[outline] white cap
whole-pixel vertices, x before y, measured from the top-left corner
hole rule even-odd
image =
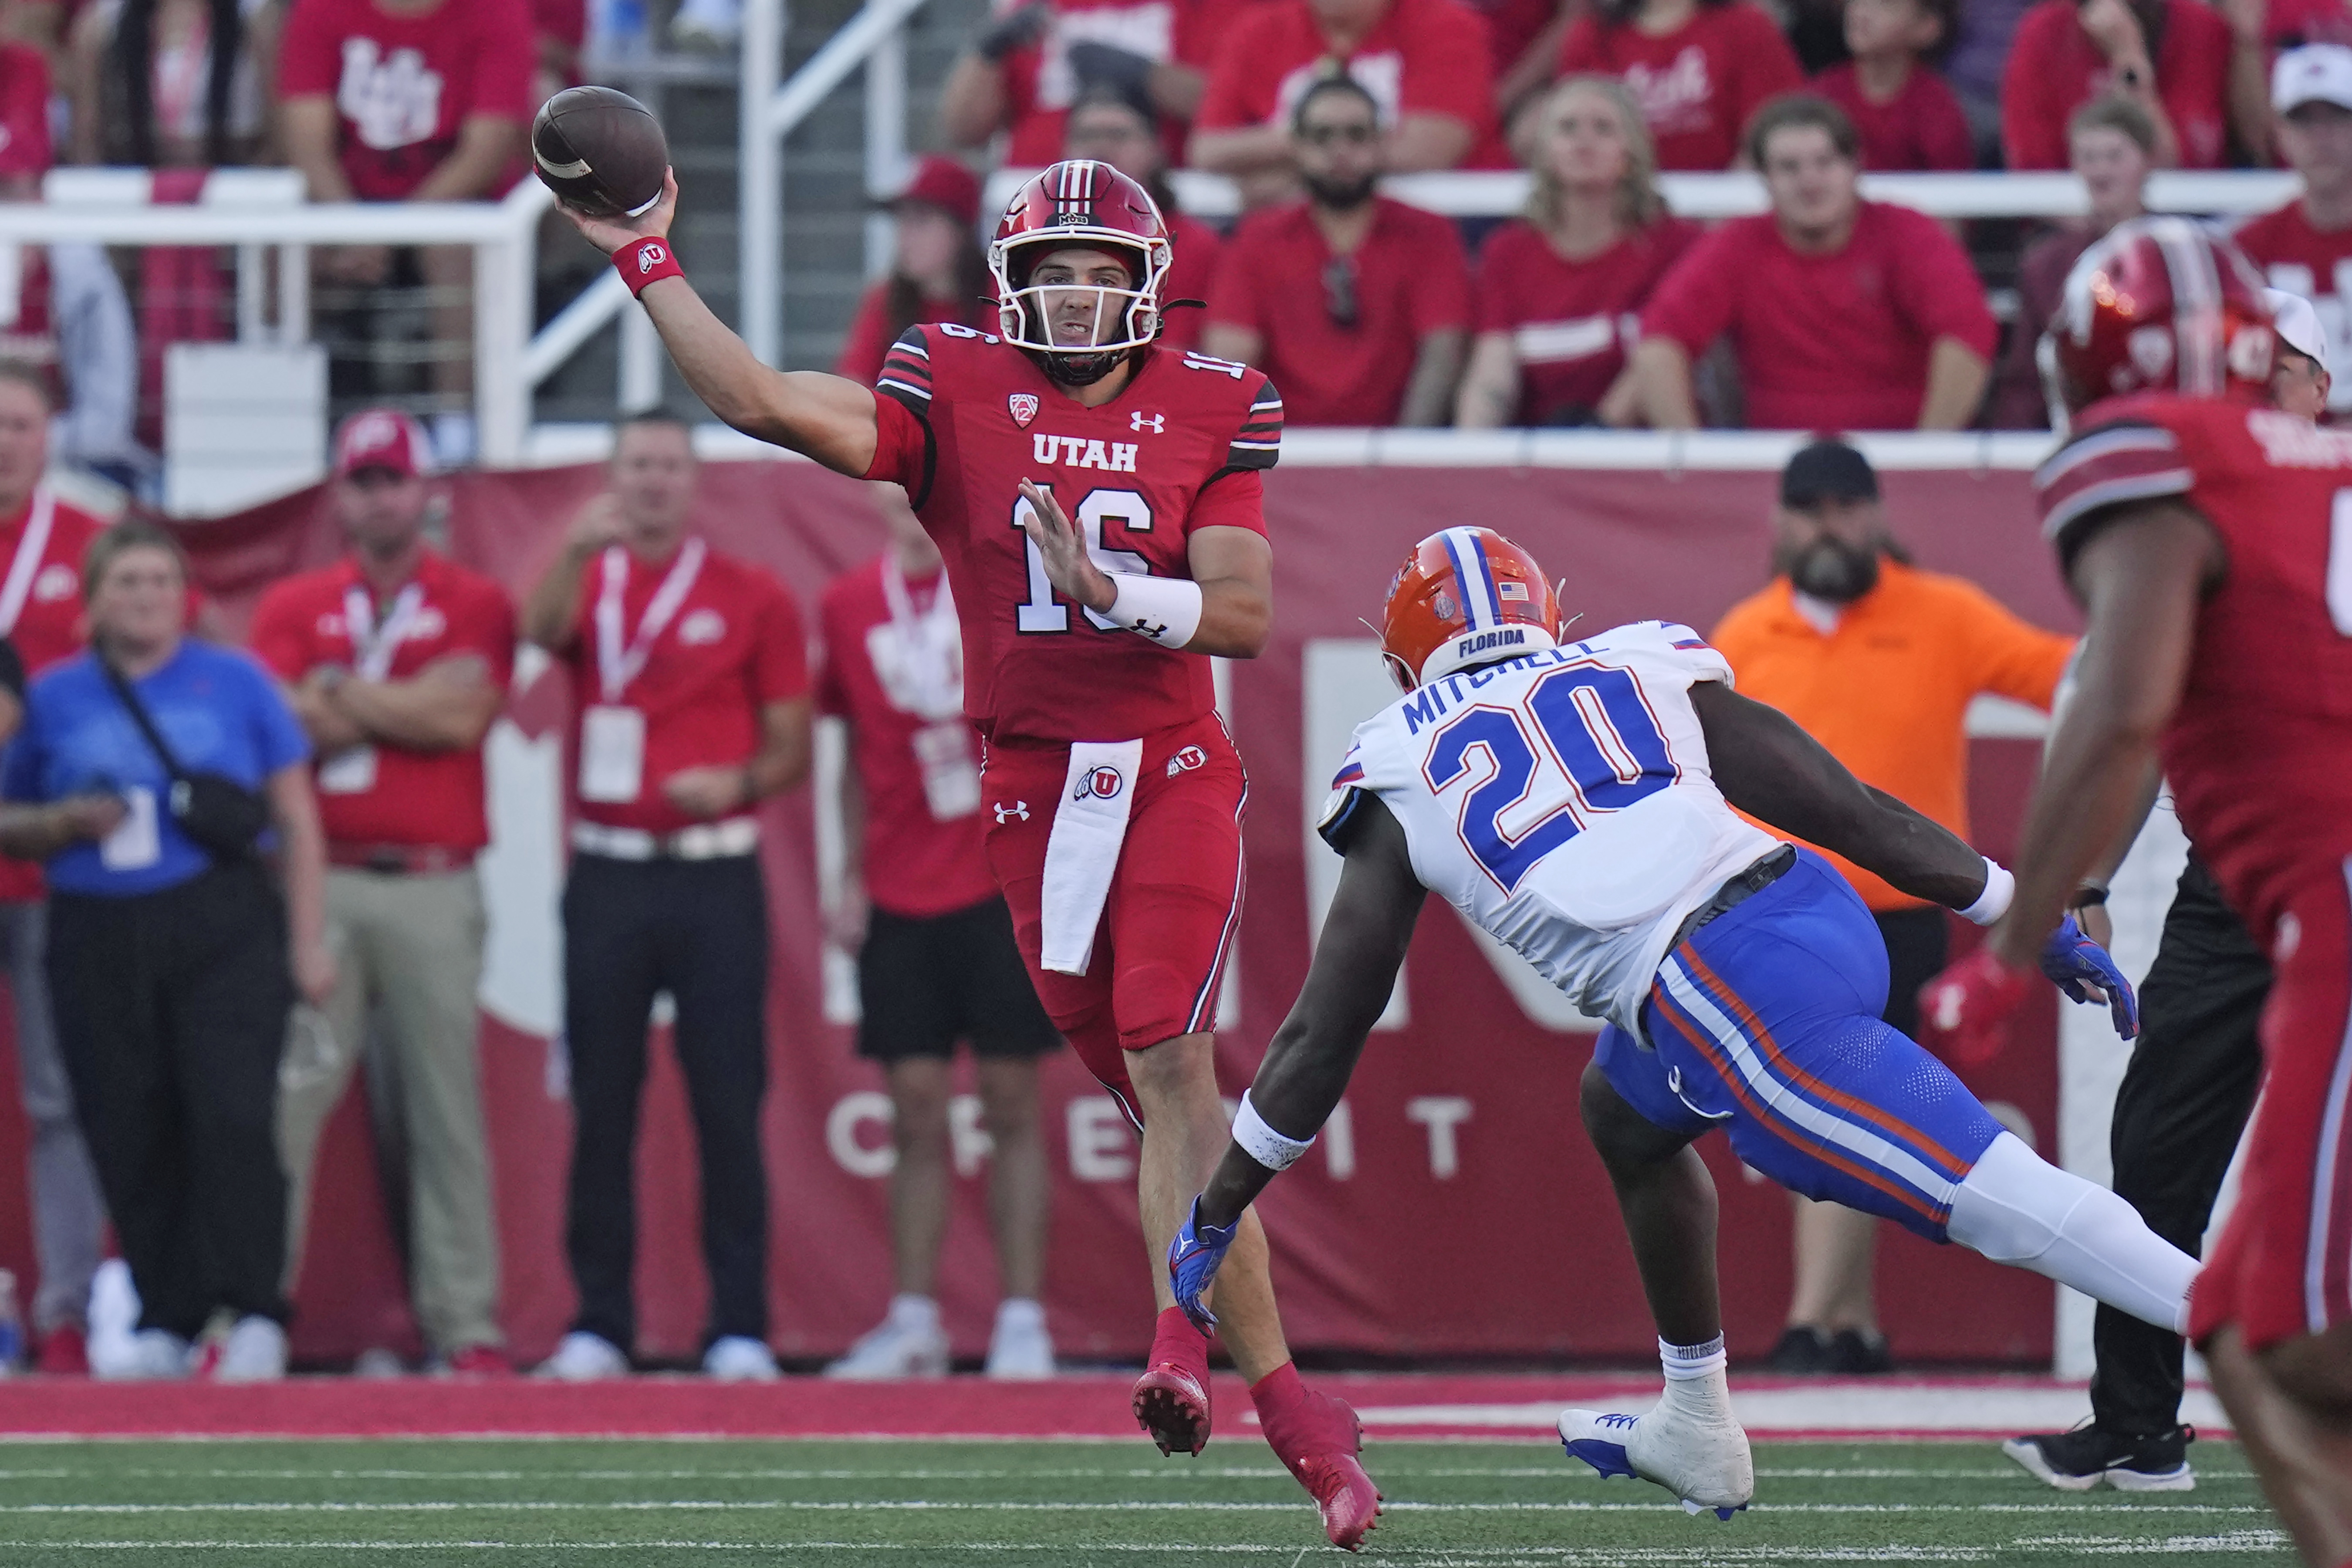
[[[2284,52],[2277,58],[2272,73],[2272,100],[2274,111],[2284,115],[2305,104],[2317,101],[2352,110],[2352,47],[2322,43],[2305,46]]]
[[[2273,331],[2284,347],[2315,361],[2323,372],[2329,372],[2325,333],[2313,303],[2303,297],[2274,288],[2266,288],[2265,294],[2273,312]]]

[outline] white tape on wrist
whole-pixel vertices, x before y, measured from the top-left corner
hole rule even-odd
[[[1987,881],[1985,888],[1974,903],[1958,911],[1962,917],[1979,926],[1989,926],[2000,919],[2008,910],[2013,895],[2016,881],[2012,873],[1987,857],[1985,860]]]
[[[1117,595],[1107,615],[1117,626],[1169,648],[1183,648],[1198,631],[1202,616],[1203,595],[1198,584],[1188,579],[1119,573],[1107,574],[1117,587]]]
[[[1259,1117],[1245,1090],[1231,1131],[1234,1141],[1258,1163],[1276,1173],[1287,1169],[1307,1152],[1314,1142],[1313,1136],[1302,1141],[1291,1139],[1275,1131]]]

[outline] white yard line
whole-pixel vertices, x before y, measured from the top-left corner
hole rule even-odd
[[[1962,1385],[1844,1380],[1817,1385],[1733,1390],[1734,1412],[1752,1437],[1782,1433],[1874,1435],[1884,1433],[2015,1433],[2068,1429],[2090,1412],[2086,1389],[2065,1384]],[[1557,1401],[1531,1402],[1364,1405],[1356,1412],[1368,1428],[1433,1426],[1514,1431],[1550,1431],[1562,1407]],[[2209,1389],[2191,1388],[2185,1397],[2180,1418],[2206,1431],[2227,1432],[2230,1421]],[[1638,1397],[1631,1401],[1595,1400],[1601,1407],[1637,1408],[1648,1402]]]
[[[1303,1505],[1295,1501],[1157,1500],[1040,1501],[913,1500],[669,1500],[603,1501],[415,1500],[401,1501],[231,1501],[181,1503],[26,1503],[0,1505],[0,1516],[144,1516],[200,1514],[345,1515],[483,1512],[622,1513],[671,1511],[756,1512],[978,1512],[1037,1513],[1294,1512]],[[1759,1505],[1759,1512],[1826,1514],[2084,1514],[2084,1502],[2020,1503],[1771,1503]],[[1672,1505],[1665,1502],[1509,1501],[1438,1502],[1389,1501],[1385,1511],[1448,1514],[1662,1512]],[[2265,1515],[2269,1510],[2259,1505],[2133,1502],[2132,1514]]]

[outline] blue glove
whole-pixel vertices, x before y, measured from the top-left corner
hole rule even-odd
[[[2139,1033],[2138,1012],[2133,988],[2107,952],[2083,933],[2074,917],[2069,913],[2042,946],[2040,961],[2041,969],[2071,1000],[2080,1003],[2094,1000],[2085,985],[2095,985],[2105,994],[2116,1035],[2127,1041]]]
[[[1177,1305],[1182,1310],[1190,1321],[1204,1334],[1213,1330],[1217,1320],[1202,1302],[1238,1231],[1239,1221],[1223,1228],[1206,1225],[1200,1220],[1200,1200],[1197,1195],[1189,1215],[1172,1239],[1168,1252],[1168,1267]]]

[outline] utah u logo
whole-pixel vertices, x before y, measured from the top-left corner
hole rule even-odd
[[[1017,427],[1025,429],[1040,411],[1040,400],[1035,395],[1025,392],[1017,392],[1008,395],[1008,410]]]
[[[1183,772],[1196,770],[1205,765],[1206,757],[1202,749],[1196,745],[1186,745],[1171,755],[1166,765],[1167,776],[1173,777]]]
[[[1139,432],[1149,430],[1153,433],[1164,433],[1164,414],[1154,414],[1147,415],[1140,411],[1130,411],[1130,431]]]
[[[655,244],[642,247],[637,253],[637,265],[641,275],[650,272],[653,268],[668,260],[667,253],[662,246]]]
[[[1108,800],[1116,797],[1124,787],[1123,775],[1117,768],[1104,766],[1094,769],[1081,784],[1073,796],[1074,800],[1095,798]]]

